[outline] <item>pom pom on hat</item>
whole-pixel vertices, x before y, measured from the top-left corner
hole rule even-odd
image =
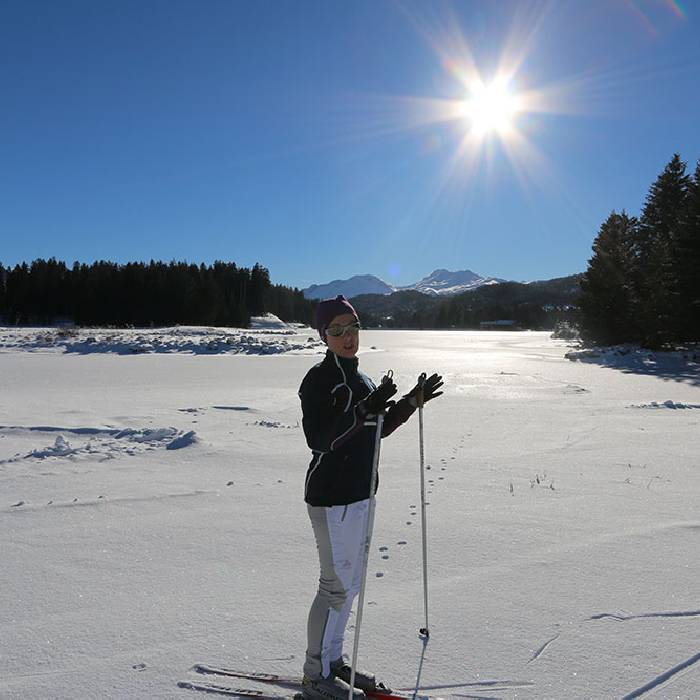
[[[315,326],[318,331],[321,338],[325,343],[326,339],[325,334],[326,329],[335,317],[344,314],[351,314],[359,321],[356,311],[347,299],[343,295],[339,295],[332,299],[326,299],[319,302],[316,311],[316,319]]]

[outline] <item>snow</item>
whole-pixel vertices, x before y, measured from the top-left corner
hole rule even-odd
[[[287,324],[272,313],[267,313],[261,316],[255,316],[251,318],[250,327],[256,329],[269,329],[273,328],[280,329],[286,329],[290,327]]]
[[[454,272],[443,269],[437,269],[420,281],[403,289],[412,289],[432,296],[450,296],[473,290],[483,286],[498,284],[506,280],[500,279],[483,277],[470,270],[466,270]]]
[[[445,395],[425,407],[431,638],[425,647],[417,635],[423,616],[417,417],[383,442],[380,485],[359,661],[393,684],[483,698],[585,698],[639,696],[695,698],[699,688],[700,468],[697,445],[700,398],[700,373],[693,357],[615,356],[614,366],[603,357],[568,361],[569,346],[545,333],[362,331],[360,365],[375,380],[392,368],[401,391],[409,390],[420,372],[440,371],[446,379]],[[71,350],[69,339],[45,341],[53,329],[0,329],[0,630],[0,698],[197,698],[197,692],[176,687],[178,681],[198,678],[190,669],[197,662],[284,673],[299,673],[303,662],[306,618],[318,578],[315,546],[303,501],[303,481],[309,457],[300,425],[298,383],[323,351],[308,328],[282,329],[80,330],[76,344],[102,347],[100,351]],[[257,352],[236,351],[252,345],[217,341],[217,350],[193,350],[218,338],[247,336],[260,342]],[[147,352],[121,351],[150,344]]]
[[[199,327],[177,326],[169,328],[143,329],[9,328],[0,327],[0,353],[19,350],[38,352],[54,352],[84,354],[109,353],[125,355],[159,353],[214,354],[279,354],[293,352],[316,352],[323,346],[315,331],[293,324],[287,324],[271,314],[259,317],[252,317],[250,329],[238,329],[218,327]]]

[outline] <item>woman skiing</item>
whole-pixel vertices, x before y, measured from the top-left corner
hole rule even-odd
[[[343,659],[343,638],[353,601],[360,589],[363,570],[363,552],[371,486],[377,415],[385,412],[381,437],[386,437],[409,418],[416,409],[418,392],[422,389],[424,403],[441,395],[442,378],[435,373],[396,402],[390,400],[398,391],[392,380],[383,381],[378,387],[358,369],[359,320],[354,308],[343,296],[319,302],[316,313],[316,328],[328,348],[325,359],[310,370],[303,380],[299,392],[302,406],[304,434],[313,454],[305,480],[305,498],[320,558],[319,586],[308,617],[308,643],[304,668],[303,695],[309,699],[347,700],[352,669]],[[363,691],[376,688],[375,676],[356,670],[353,696],[362,699]]]

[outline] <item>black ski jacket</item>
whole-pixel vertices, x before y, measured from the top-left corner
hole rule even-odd
[[[299,389],[303,415],[303,427],[307,443],[313,452],[305,483],[305,501],[312,506],[346,505],[369,497],[377,422],[376,416],[366,413],[362,401],[376,388],[371,379],[358,370],[358,358],[341,358],[328,349],[324,360],[309,370]],[[389,409],[383,422],[382,437],[386,437],[411,416],[415,409],[405,396]]]

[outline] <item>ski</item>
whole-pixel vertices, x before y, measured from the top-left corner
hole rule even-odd
[[[216,675],[258,681],[263,683],[282,684],[286,684],[300,687],[302,684],[302,677],[293,675],[283,675],[270,673],[241,671],[199,663],[192,666],[192,671],[202,674],[211,675]]]
[[[258,689],[242,688],[201,681],[180,681],[177,685],[181,688],[195,690],[215,694],[227,695],[232,697],[255,698],[259,700],[302,700],[303,696],[301,692],[285,694],[270,694]],[[376,700],[429,700],[443,700],[443,698],[436,696],[413,695],[412,693],[376,692],[365,692],[366,697]],[[264,676],[275,674],[263,674],[263,683],[272,682],[264,680]],[[260,681],[259,677],[255,679]]]
[[[269,694],[258,689],[246,688],[239,688],[231,686],[226,686],[213,683],[197,681],[178,681],[177,686],[183,689],[188,689],[213,694],[225,695],[230,697],[251,698],[256,698],[259,700],[302,700],[302,693],[278,694]]]
[[[202,674],[223,676],[280,685],[295,688],[301,688],[302,680],[301,676],[286,675],[258,672],[249,672],[201,664],[193,665],[192,671]],[[441,700],[438,698],[422,695],[417,695],[393,691],[387,688],[378,687],[375,691],[365,691],[365,696],[379,700]]]
[[[300,690],[302,682],[301,676],[239,670],[199,663],[193,666],[191,670],[200,674],[228,677],[236,679],[256,681],[265,684],[288,686],[293,690]],[[446,695],[437,695],[418,693],[412,691],[381,689],[373,691],[365,691],[365,695],[373,700],[446,700],[450,698],[466,698],[471,696],[459,692]],[[479,692],[531,687],[534,683],[527,681],[497,680],[484,680],[460,684],[456,687],[458,691],[465,690]],[[257,697],[263,700],[293,700],[294,694],[282,695],[266,695],[264,691],[254,690],[246,693],[237,693],[243,697]],[[236,696],[235,689],[227,686],[217,686],[213,684],[201,683],[201,685],[209,685],[227,690],[229,695]]]
[[[201,674],[223,676],[285,686],[290,686],[294,688],[301,688],[302,680],[301,676],[286,675],[258,672],[249,672],[221,667],[217,667],[199,663],[194,665],[192,670]],[[385,688],[378,687],[375,691],[365,691],[365,695],[376,700],[442,700],[442,696],[433,696],[395,691]]]

